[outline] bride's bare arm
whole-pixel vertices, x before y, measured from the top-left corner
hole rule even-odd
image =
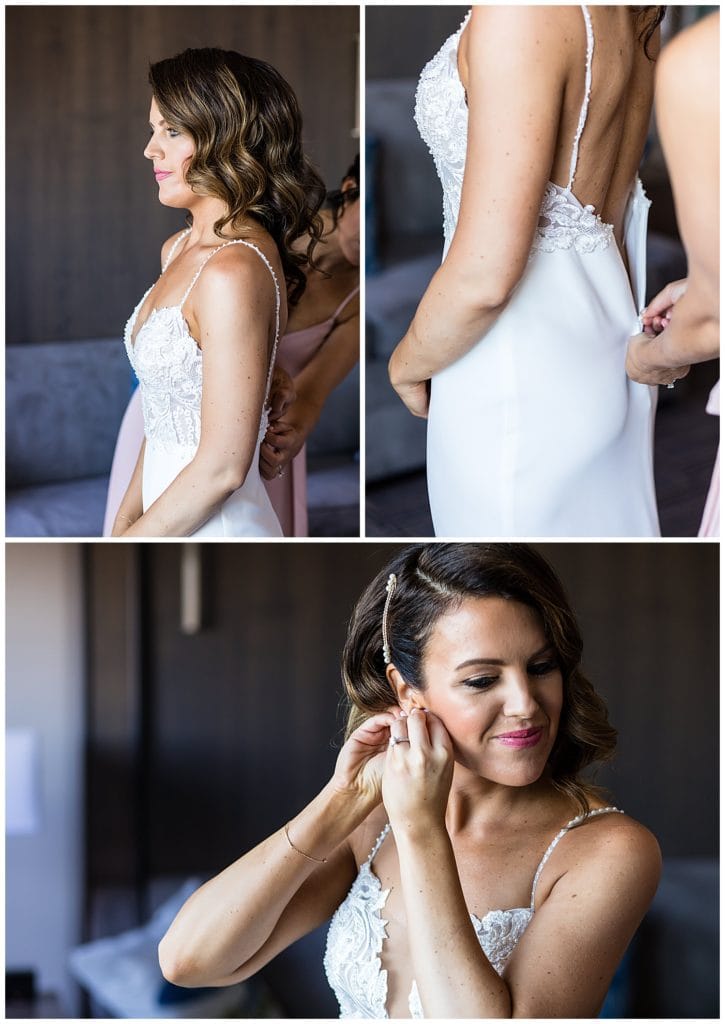
[[[195,456],[144,514],[125,532],[124,536],[186,536],[198,529],[245,480],[255,450],[264,399],[271,333],[274,328],[274,287],[268,270],[254,254],[234,252],[238,247],[229,247],[214,258],[201,275],[192,294],[194,315],[199,327],[203,366],[200,442]]]
[[[201,887],[184,904],[159,946],[160,963],[166,979],[185,987],[230,985],[252,975],[288,945],[329,918],[345,896],[355,876],[356,865],[347,839],[379,802],[381,765],[393,716],[385,713],[372,717],[351,735],[339,755],[332,780],[288,826],[289,841],[282,828]]]
[[[292,848],[282,828],[201,887],[188,899],[159,946],[159,959],[164,976],[172,983],[186,987],[231,985],[252,975],[284,948],[329,918],[353,882],[355,866],[346,838],[359,823],[359,810],[328,785],[289,825],[289,835],[297,848],[318,859],[327,858],[327,864],[317,864]]]
[[[122,536],[141,516],[143,512],[142,493],[143,464],[144,460],[145,444],[144,440],[131,478],[114,520],[111,536],[116,537]]]
[[[551,7],[475,7],[468,27],[467,64],[468,134],[466,160],[458,222],[447,256],[425,292],[411,326],[390,360],[390,375],[394,386],[426,380],[459,358],[484,336],[502,312],[524,272],[555,150],[566,72],[566,61],[560,25]]]

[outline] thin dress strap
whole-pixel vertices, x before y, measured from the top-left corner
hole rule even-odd
[[[358,285],[343,299],[332,315],[331,320],[336,321],[338,316],[352,299],[360,290],[360,286]]]
[[[573,185],[578,157],[579,144],[586,120],[591,90],[593,53],[594,49],[594,38],[590,14],[587,5],[581,5],[585,23],[587,38],[587,46],[584,99],[582,105],[572,150],[567,191],[571,191]]]
[[[275,318],[275,337],[267,374],[265,393],[264,406],[267,406],[279,339],[280,329],[280,289],[276,274],[270,262],[263,252],[253,243],[240,239],[233,239],[224,243],[210,252],[203,260],[179,304],[179,309],[182,308],[206,264],[214,255],[227,246],[241,244],[254,251],[268,268],[274,284],[276,301]]]
[[[171,248],[162,269],[162,274],[166,271],[172,260],[178,246],[181,241],[189,235],[191,228],[187,228],[178,235]]]
[[[374,858],[378,852],[391,827],[388,821],[376,841],[367,859],[367,863],[371,865]]]
[[[559,842],[567,832],[581,825],[592,818],[599,815],[611,813],[625,813],[616,807],[607,807],[591,810],[587,813],[578,815],[569,822],[559,831],[550,844],[540,862],[535,874],[532,886],[530,905],[530,911],[534,913],[534,904],[536,888],[542,871],[545,865]]]

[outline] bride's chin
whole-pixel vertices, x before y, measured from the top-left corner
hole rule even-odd
[[[495,784],[514,787],[523,787],[531,785],[539,780],[544,773],[546,765],[537,762],[529,763],[523,762],[507,764],[480,764],[476,765],[457,759],[459,765],[481,779]]]

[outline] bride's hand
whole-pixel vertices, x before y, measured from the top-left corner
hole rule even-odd
[[[636,382],[649,385],[669,385],[686,376],[690,371],[690,366],[670,367],[662,367],[658,361],[658,339],[643,333],[631,337],[628,345],[625,368],[628,377]]]
[[[673,307],[685,293],[687,289],[687,279],[681,279],[670,283],[655,296],[645,308],[642,313],[642,320],[644,333],[651,337],[661,333],[667,327],[672,316]]]
[[[390,735],[390,729],[395,720],[395,716],[392,710],[377,714],[368,719],[353,732],[344,745],[338,756],[333,777],[333,784],[338,791],[349,793],[353,799],[360,799],[371,807],[380,802],[382,777]]]
[[[414,708],[408,716],[399,717],[391,729],[391,741],[386,758],[382,782],[382,798],[394,831],[402,829],[409,834],[415,831],[423,837],[432,827],[445,827],[445,815],[453,774],[454,764],[452,742],[443,722],[434,713]]]
[[[421,381],[410,384],[392,384],[398,395],[411,413],[420,418],[427,418],[429,405],[430,391],[430,381]]]
[[[406,363],[400,352],[405,342],[401,343],[392,354],[388,367],[389,377],[393,388],[411,413],[419,418],[427,418],[430,398],[430,379],[416,380],[412,367]]]

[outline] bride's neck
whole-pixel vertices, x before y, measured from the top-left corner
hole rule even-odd
[[[222,230],[222,238],[215,233],[214,225],[228,214],[228,207],[223,201],[215,197],[203,196],[188,208],[193,220],[188,242],[189,245],[212,246],[218,246],[226,239],[238,238],[258,227],[255,221],[250,217],[244,218],[241,223],[236,225],[233,234],[229,223]]]
[[[481,829],[486,831],[504,821],[519,817],[535,806],[541,807],[542,801],[548,801],[555,795],[550,782],[545,777],[528,786],[508,786],[483,778],[456,764],[446,812],[446,824],[449,834],[453,835],[460,832]]]

